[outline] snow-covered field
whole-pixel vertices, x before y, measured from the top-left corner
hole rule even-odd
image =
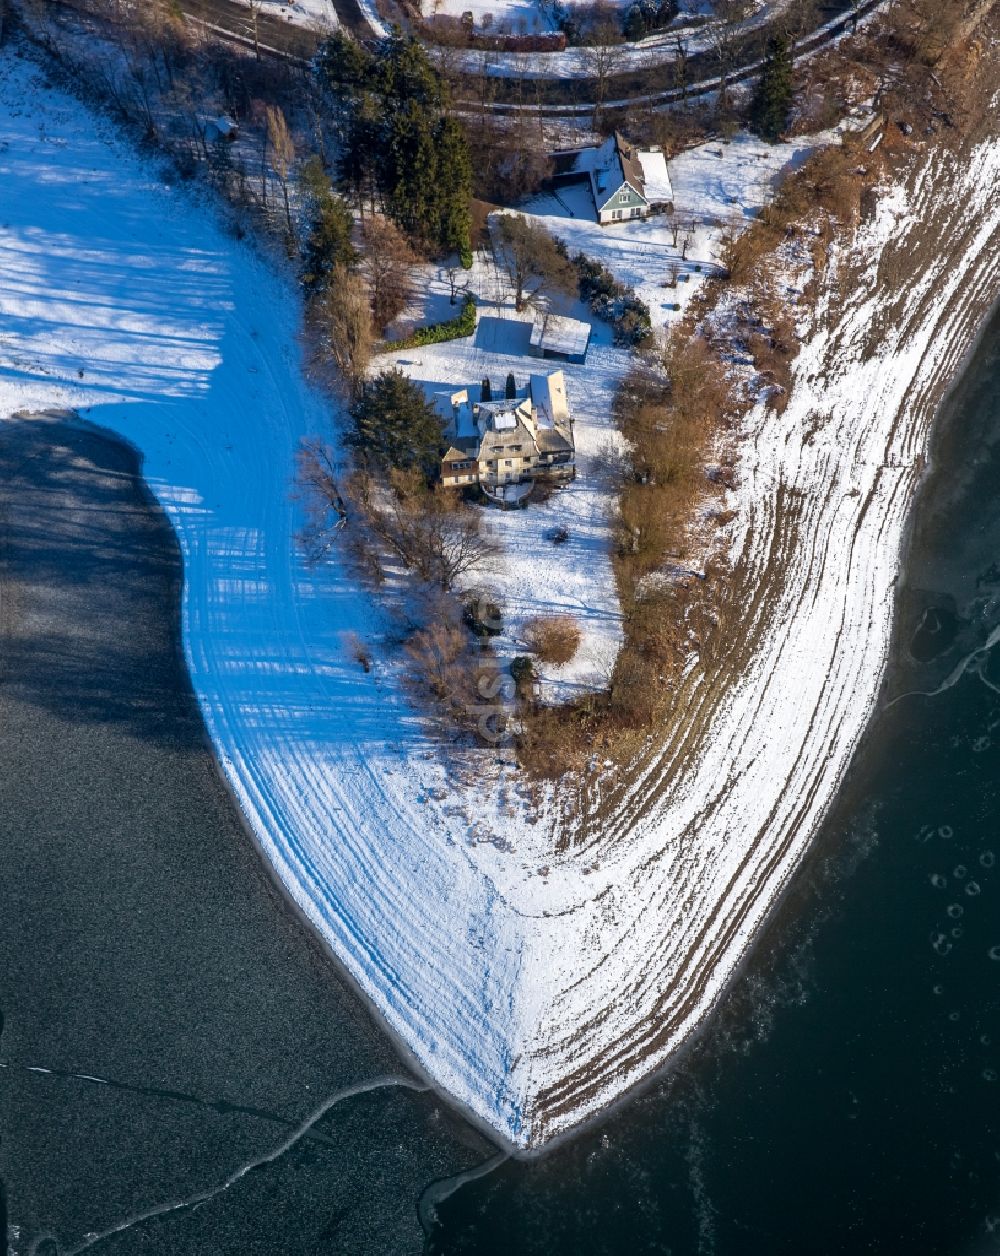
[[[523,510],[485,510],[483,519],[499,545],[499,556],[464,579],[467,588],[486,588],[499,593],[505,610],[503,632],[492,644],[502,664],[527,651],[523,630],[526,621],[540,615],[572,615],[582,630],[581,644],[572,661],[560,667],[540,666],[545,698],[558,701],[586,689],[602,690],[607,684],[622,640],[621,617],[610,556],[613,492],[607,473],[622,446],[610,409],[617,383],[628,368],[628,353],[612,346],[609,325],[595,321],[585,365],[541,361],[528,353],[533,311],[516,312],[508,283],[489,260],[478,254],[470,276],[471,288],[481,296],[476,336],[380,356],[376,369],[396,367],[423,386],[430,399],[439,391],[478,386],[489,376],[496,396],[502,393],[508,373],[513,373],[518,387],[525,387],[531,374],[563,369],[574,423],[577,475],[571,484]],[[447,318],[451,314],[439,307],[441,283],[430,285],[427,309]],[[568,312],[590,322],[589,312],[578,302]],[[554,545],[552,535],[561,526],[569,533],[565,543]]]
[[[516,33],[534,33],[558,30],[554,0],[423,0],[422,11],[425,19],[440,15],[460,17],[471,12],[476,29]],[[712,0],[681,0],[677,17],[671,28],[684,31],[694,23],[706,20],[712,13]],[[607,13],[614,16],[615,10],[625,12],[635,0],[608,0]],[[559,0],[562,7],[571,9],[575,6],[592,4],[592,0]]]
[[[378,635],[380,621],[339,560],[308,570],[295,552],[296,507],[289,492],[299,437],[325,430],[328,415],[299,372],[296,295],[181,192],[163,186],[156,169],[100,138],[101,124],[6,51],[0,61],[0,413],[69,405],[141,448],[147,480],[176,528],[187,567],[182,609],[186,658],[221,764],[269,861],[315,927],[435,1081],[514,1145],[536,1145],[618,1096],[683,1042],[719,995],[830,801],[874,703],[886,650],[899,548],[938,386],[951,373],[999,279],[1000,145],[984,146],[962,167],[938,172],[885,206],[868,232],[866,275],[824,312],[826,330],[806,345],[796,371],[800,389],[778,422],[756,412],[747,420],[734,544],[740,578],[761,582],[776,553],[785,567],[756,653],[724,693],[690,673],[683,726],[666,751],[655,746],[627,777],[595,767],[583,801],[586,820],[601,803],[600,822],[578,826],[563,810],[568,783],[530,810],[515,770],[489,756],[471,786],[441,757],[389,671],[366,673],[353,661],[347,634]],[[872,276],[881,245],[937,211],[951,256],[920,262],[912,299],[872,346]],[[508,361],[503,345],[453,346],[413,367],[414,375],[483,373],[483,359]],[[603,408],[569,384],[571,400],[593,417]]]
[[[640,40],[614,46],[610,55],[604,54],[603,65],[612,75],[674,63],[679,38],[686,57],[713,49],[718,39],[713,0],[682,2],[676,19],[669,26]],[[515,52],[468,50],[459,54],[455,62],[470,72],[499,76],[589,78],[595,76],[593,49],[573,45],[562,51]],[[424,0],[423,11],[426,17],[438,13],[454,17],[472,11],[477,30],[482,30],[482,16],[491,14],[491,29],[532,34],[556,29],[551,4],[543,0],[470,0],[439,0],[440,8],[434,7],[438,0]],[[745,15],[732,29],[746,33],[769,24],[787,8],[792,0],[750,0]],[[632,0],[610,0],[609,9],[628,9]],[[568,6],[588,3],[592,0],[568,0]],[[592,106],[581,106],[581,112],[589,112]]]
[[[323,31],[335,29],[338,24],[336,10],[332,0],[261,0],[254,0],[260,7],[260,12],[273,16],[281,17],[289,21]],[[249,0],[242,0],[249,8]]]

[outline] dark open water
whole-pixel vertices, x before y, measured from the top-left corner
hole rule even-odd
[[[464,1184],[459,1175],[489,1160],[492,1148],[433,1097],[393,1086],[340,1101],[287,1151],[200,1203],[129,1224],[129,1216],[209,1194],[246,1162],[275,1152],[319,1102],[353,1083],[406,1072],[268,883],[213,772],[161,607],[176,594],[177,558],[168,530],[136,488],[134,460],[120,446],[68,427],[0,430],[0,521],[6,522],[8,570],[35,584],[15,611],[22,626],[0,660],[0,904],[0,1006],[7,1017],[0,1046],[0,1163],[14,1253],[382,1253],[731,1256],[981,1256],[1000,1252],[1000,648],[982,649],[1000,620],[1000,319],[996,320],[948,410],[914,533],[885,702],[810,859],[709,1031],[676,1069],[600,1124],[535,1163],[508,1162]],[[94,1074],[119,1083],[110,1087],[67,1074]],[[126,1227],[92,1243],[86,1234]]]

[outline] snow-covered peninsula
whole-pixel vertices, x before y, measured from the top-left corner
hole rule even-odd
[[[298,443],[329,424],[325,403],[300,373],[298,296],[185,194],[104,135],[104,126],[9,49],[0,59],[0,416],[63,407],[118,433],[142,451],[145,477],[176,530],[186,565],[181,614],[188,667],[221,765],[263,852],[293,899],[430,1079],[516,1149],[537,1148],[610,1102],[666,1060],[718,1000],[832,799],[879,693],[907,518],[924,465],[934,411],[1000,288],[1000,139],[984,136],[961,155],[927,146],[909,183],[888,192],[847,250],[831,256],[811,331],[794,366],[795,389],[783,416],[755,409],[740,434],[729,603],[741,626],[726,657],[694,660],[676,697],[672,722],[628,771],[594,765],[576,807],[557,785],[538,804],[503,757],[490,756],[475,781],[446,759],[389,668],[360,669],[349,642],[380,632],[379,615],[340,556],[309,568],[294,544],[300,509],[292,490]],[[892,265],[905,252],[905,279]]]

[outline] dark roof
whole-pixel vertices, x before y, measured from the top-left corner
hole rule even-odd
[[[537,428],[536,445],[540,453],[572,452],[573,446],[567,438],[556,427],[541,427]]]
[[[444,465],[474,460],[475,455],[463,452],[452,445],[441,460]]]
[[[641,195],[645,195],[645,176],[635,147],[626,140],[620,132],[616,130],[614,136],[617,151],[622,168],[624,179]]]

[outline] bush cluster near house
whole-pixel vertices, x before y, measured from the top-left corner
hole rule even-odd
[[[341,150],[337,175],[361,210],[382,208],[403,231],[441,254],[458,253],[466,265],[471,264],[469,201],[473,176],[465,135],[458,120],[450,114],[449,91],[417,41],[397,31],[370,51],[337,31],[319,53],[318,72],[336,122]]]
[[[604,265],[580,252],[572,260],[577,273],[580,298],[588,304],[595,316],[612,325],[616,343],[629,347],[638,347],[652,335],[651,316],[648,307],[631,288],[618,281]]]
[[[627,40],[639,40],[670,25],[679,12],[678,0],[637,0],[616,12],[601,0],[594,3],[556,3],[553,7],[554,21],[570,45],[591,46]]]
[[[476,303],[471,294],[466,294],[461,313],[453,319],[419,328],[405,339],[389,342],[383,347],[387,350],[395,350],[420,347],[469,336],[475,332],[476,324]]]
[[[581,629],[575,619],[567,614],[532,618],[524,625],[524,634],[527,644],[540,661],[557,666],[570,662],[578,650],[582,637]]]

